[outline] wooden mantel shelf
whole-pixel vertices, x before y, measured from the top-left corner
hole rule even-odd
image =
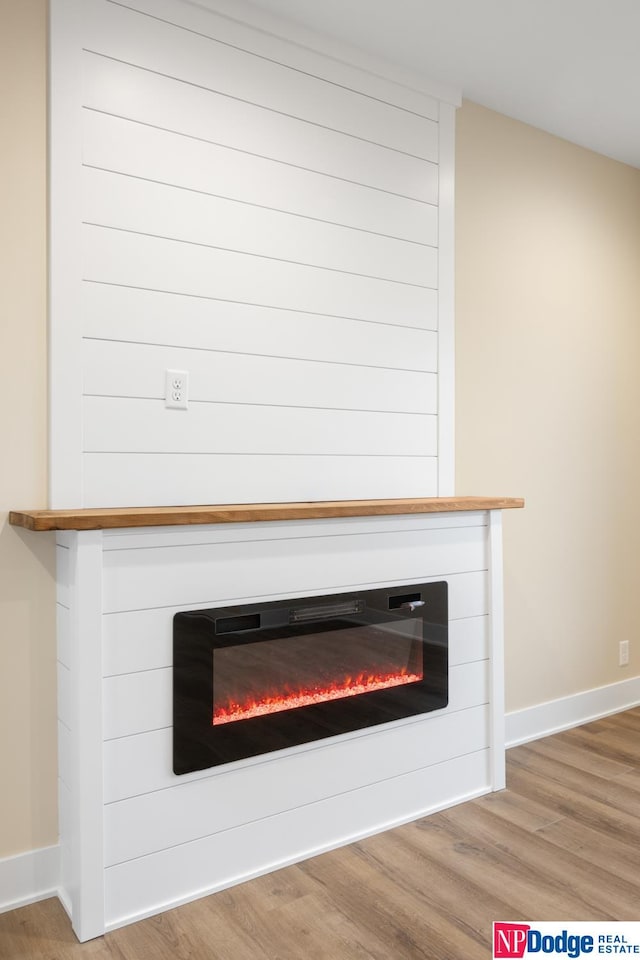
[[[34,531],[75,530],[95,530],[99,529],[274,521],[433,513],[498,510],[524,507],[524,499],[503,497],[465,497],[366,500],[184,506],[12,511],[9,515],[9,523]]]

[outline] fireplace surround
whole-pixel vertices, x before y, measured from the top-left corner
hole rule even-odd
[[[448,698],[447,643],[447,582],[440,581],[349,593],[281,600],[267,603],[179,612],[173,620],[173,771],[178,775],[445,708]]]
[[[10,522],[34,531],[57,531],[60,871],[59,896],[81,941],[340,845],[504,786],[504,739],[501,510],[522,505],[522,501],[496,498],[443,498],[439,499],[12,512]],[[289,607],[329,604],[346,589],[359,596],[382,589],[410,605],[423,587],[447,582],[448,630],[448,706],[179,775],[173,772],[173,626],[175,615],[201,610],[228,610],[232,618],[243,608],[290,600]],[[342,699],[343,703],[379,697],[375,691]],[[209,699],[207,711],[210,730],[214,706]]]

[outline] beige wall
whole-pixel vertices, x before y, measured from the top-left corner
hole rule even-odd
[[[526,496],[526,511],[505,515],[507,668],[507,701],[511,710],[640,674],[640,641],[635,635],[635,592],[640,563],[635,554],[634,534],[640,527],[635,491],[639,486],[640,386],[635,375],[640,349],[640,173],[466,102],[458,115],[457,310],[457,491]],[[21,534],[5,524],[8,508],[46,504],[45,145],[45,58],[46,0],[0,0],[0,187],[3,218],[0,228],[1,340],[6,395],[20,397],[0,410],[0,434],[5,455],[0,473],[0,735],[3,786],[0,803],[0,857],[56,842],[55,680],[53,546],[49,536]],[[617,668],[618,638],[632,640],[632,666]]]
[[[636,546],[640,525],[640,172],[467,102],[458,113],[457,134],[456,346],[457,352],[457,492],[522,495],[526,498],[526,511],[505,515],[507,708],[511,711],[640,674],[640,631],[636,623],[640,559]],[[618,640],[630,639],[631,666],[618,667]]]
[[[0,857],[57,842],[54,599],[54,546],[49,536],[21,534],[6,524],[6,510],[20,506],[46,506],[46,237],[45,233],[46,141],[46,5],[44,0],[0,0],[0,303],[0,350],[4,401],[0,407],[0,440],[3,453],[0,474],[0,762],[2,766],[0,798]]]

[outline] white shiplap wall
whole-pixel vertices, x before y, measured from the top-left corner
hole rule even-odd
[[[228,7],[172,0],[52,0],[51,506],[55,507],[426,496],[451,492],[451,247],[452,107],[409,87],[288,40],[231,18]],[[164,371],[168,368],[190,371],[190,410],[164,409]]]

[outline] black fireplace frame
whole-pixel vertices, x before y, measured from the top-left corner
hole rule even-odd
[[[448,702],[448,586],[446,580],[386,588],[180,612],[173,617],[173,772],[178,775],[188,773],[444,708]],[[408,618],[422,621],[422,650],[424,678],[418,682],[314,704],[218,726],[212,724],[213,684],[213,649],[219,646],[241,644],[311,632],[317,634],[346,627],[381,624]],[[295,624],[296,612],[321,611],[317,618],[303,618],[304,622]]]

